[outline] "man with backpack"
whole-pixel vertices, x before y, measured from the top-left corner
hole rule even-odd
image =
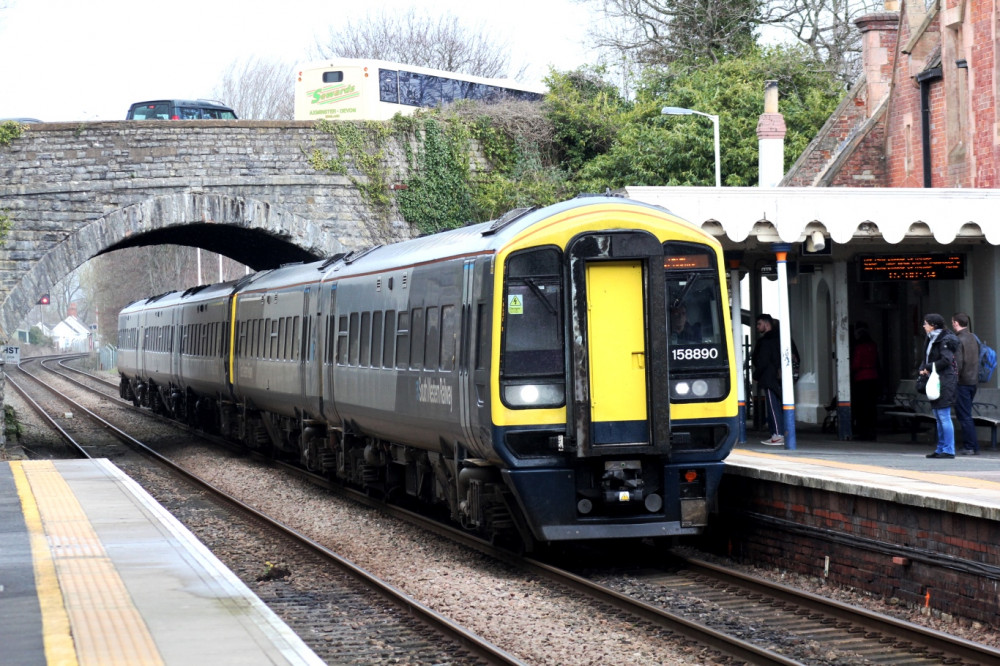
[[[961,344],[959,352],[955,354],[958,378],[957,394],[955,401],[955,409],[962,436],[963,447],[961,451],[962,455],[978,455],[979,450],[975,426],[972,415],[972,408],[979,378],[980,354],[980,344],[978,338],[969,330],[970,320],[968,314],[959,312],[953,315],[951,324]]]

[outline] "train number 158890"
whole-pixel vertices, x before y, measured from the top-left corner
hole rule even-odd
[[[717,347],[684,347],[682,348],[675,348],[671,349],[671,360],[678,361],[713,360],[719,358],[719,351]]]

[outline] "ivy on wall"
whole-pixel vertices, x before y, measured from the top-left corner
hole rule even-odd
[[[23,126],[15,121],[5,121],[0,124],[0,147],[4,147],[8,145],[15,139],[21,137],[23,130]],[[12,227],[13,221],[5,210],[0,210],[0,246],[4,243],[8,234]]]
[[[15,121],[5,121],[0,123],[0,147],[4,147],[10,144],[15,139],[20,137],[23,132],[23,126]]]
[[[422,234],[431,233],[496,218],[513,208],[530,205],[543,205],[565,198],[566,177],[559,169],[545,166],[538,146],[523,134],[498,126],[494,117],[470,109],[461,110],[457,113],[445,113],[435,110],[422,110],[411,116],[398,115],[388,122],[319,121],[317,128],[333,137],[335,150],[332,154],[315,147],[307,156],[314,169],[348,176],[380,218],[386,220],[395,202],[404,220]],[[400,148],[408,171],[401,187],[390,182],[393,166],[388,153],[392,138]]]
[[[316,125],[319,130],[332,136],[335,143],[335,153],[329,155],[315,146],[308,156],[310,165],[315,169],[347,176],[371,208],[383,218],[387,215],[391,203],[389,185],[389,171],[386,167],[386,143],[392,135],[392,129],[388,124],[369,121],[360,123],[346,122],[334,122],[323,120]],[[351,166],[361,177],[351,172]]]

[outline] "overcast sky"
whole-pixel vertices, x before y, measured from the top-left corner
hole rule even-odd
[[[236,59],[262,55],[288,61],[290,79],[295,63],[310,60],[317,33],[325,34],[334,20],[359,16],[383,6],[392,10],[431,7],[437,12],[450,12],[471,27],[484,25],[513,46],[512,63],[530,65],[525,81],[539,83],[551,66],[566,71],[589,62],[585,43],[589,10],[569,0],[505,0],[499,4],[464,0],[369,0],[352,4],[334,0],[208,0],[147,3],[135,0],[6,0],[6,9],[0,9],[0,117],[31,117],[46,121],[123,120],[131,102],[161,98],[209,98],[227,66]]]

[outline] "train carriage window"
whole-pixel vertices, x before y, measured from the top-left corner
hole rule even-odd
[[[403,370],[409,366],[409,352],[410,348],[409,331],[409,312],[399,312],[397,317],[396,340],[396,367]]]
[[[437,370],[440,362],[440,332],[439,307],[428,307],[426,310],[426,326],[425,349],[424,367],[429,370]]]
[[[280,317],[275,320],[277,325],[277,334],[272,341],[272,353],[271,358],[278,360],[282,360],[286,357],[285,353],[287,337],[287,318]]]
[[[339,319],[337,338],[337,350],[336,357],[338,365],[346,365],[348,356],[348,317],[342,314]]]
[[[366,367],[370,365],[371,343],[371,313],[366,311],[361,314],[360,340],[359,341],[360,345],[359,366]]]
[[[459,325],[458,309],[452,305],[447,305],[442,307],[441,328],[440,362],[439,366],[442,371],[450,371],[454,369],[457,350],[457,345]]]
[[[383,313],[379,311],[372,312],[371,337],[371,367],[380,367],[382,364],[382,355],[383,333],[382,327]]]
[[[475,368],[478,370],[485,370],[490,360],[490,331],[486,319],[487,305],[484,303],[477,303],[476,326],[476,351]]]
[[[207,355],[208,341],[208,328],[206,324],[198,324],[199,331],[198,342],[198,355],[204,356]]]
[[[312,317],[307,316],[302,318],[302,333],[296,355],[296,359],[308,361],[312,361],[314,357],[314,350],[310,341],[311,332],[313,321]],[[298,316],[295,321],[298,322]]]
[[[348,364],[352,366],[358,366],[359,362],[359,313],[355,312],[350,314],[349,345],[349,359]]]
[[[410,369],[418,370],[424,367],[425,337],[426,333],[424,324],[425,312],[423,308],[413,308],[411,311],[410,328],[411,332],[410,347],[410,360],[409,365]]]
[[[395,311],[390,310],[385,313],[383,333],[383,349],[382,366],[385,368],[393,368],[394,353],[395,327],[396,323],[395,316]]]
[[[278,359],[279,324],[279,319],[266,319],[267,327],[266,329],[268,337],[267,342],[267,350],[266,354],[268,359]]]
[[[332,365],[336,357],[337,341],[337,327],[333,325],[336,320],[332,315],[326,315],[326,359],[327,365]]]

